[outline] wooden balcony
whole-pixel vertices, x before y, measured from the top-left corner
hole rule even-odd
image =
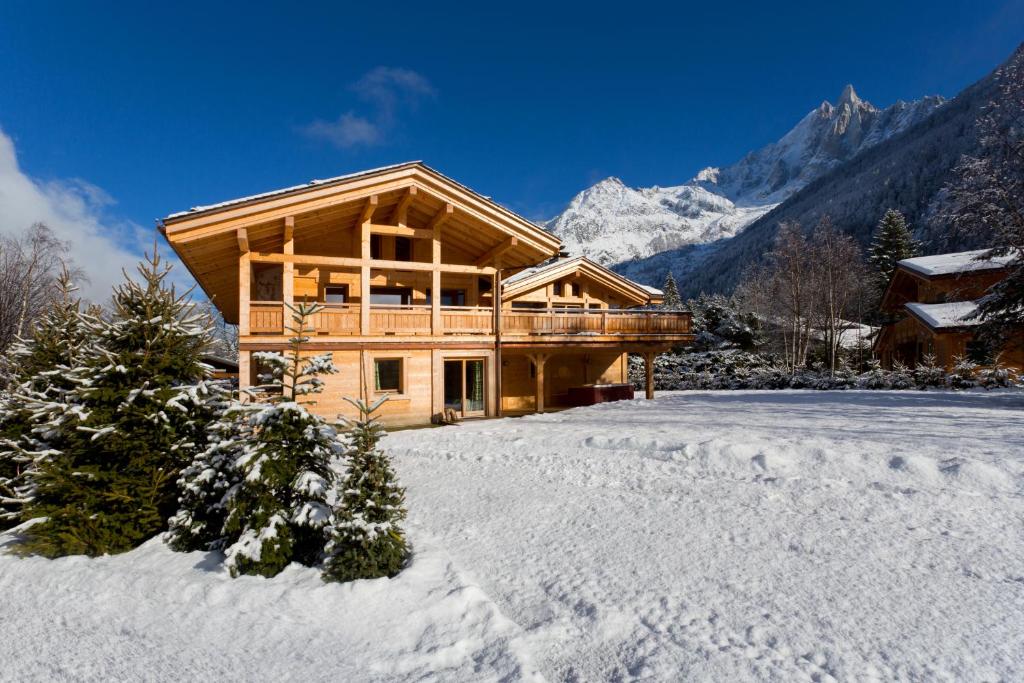
[[[639,336],[669,337],[691,335],[691,318],[689,313],[603,309],[506,309],[501,312],[502,336],[519,341],[544,336]],[[369,312],[370,335],[431,335],[431,305],[372,305]],[[488,307],[442,306],[441,311],[441,330],[444,335],[493,335],[493,310]],[[328,304],[310,320],[317,335],[338,336],[360,336],[360,308],[358,304]],[[259,301],[250,303],[250,333],[256,335],[285,335],[286,308],[282,302]]]
[[[687,335],[691,333],[691,314],[659,311],[639,311],[612,309],[511,309],[502,312],[502,337],[527,335]]]

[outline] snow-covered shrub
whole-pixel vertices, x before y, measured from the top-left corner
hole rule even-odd
[[[889,373],[889,388],[898,390],[915,389],[915,382],[913,372],[908,366],[896,360],[893,364],[893,369]]]
[[[944,368],[936,364],[936,357],[932,354],[925,354],[922,360],[913,371],[913,378],[915,387],[919,389],[937,388],[946,386],[947,382],[947,376]]]
[[[405,519],[404,490],[398,484],[388,458],[378,445],[384,431],[373,416],[374,411],[386,400],[387,395],[369,407],[363,401],[350,401],[358,409],[360,417],[351,423],[350,440],[346,453],[346,469],[337,486],[337,504],[333,520],[333,535],[328,547],[323,576],[327,581],[345,581],[395,576],[402,568],[408,555],[406,538],[399,524]]]
[[[1003,388],[1007,388],[1017,386],[1021,379],[1016,369],[1002,365],[998,360],[991,365],[979,370],[976,377],[978,385],[986,389]]]
[[[878,390],[882,390],[891,388],[891,378],[890,373],[882,368],[878,360],[873,359],[868,362],[868,370],[857,377],[857,386],[863,389]]]
[[[978,385],[975,375],[978,371],[978,365],[966,357],[957,357],[954,362],[954,366],[952,371],[946,378],[947,385],[951,388],[956,389],[965,389],[975,387]]]
[[[687,301],[687,308],[691,311],[693,327],[696,337],[693,347],[697,350],[720,350],[737,348],[747,350],[752,350],[763,342],[759,329],[759,322],[752,313],[741,310],[735,298],[728,297],[718,294],[701,294],[698,298]]]

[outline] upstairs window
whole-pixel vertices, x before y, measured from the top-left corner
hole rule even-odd
[[[412,296],[412,290],[408,288],[384,287],[372,287],[370,303],[378,305],[410,305]]]
[[[579,282],[575,282],[571,284],[571,296],[577,298],[581,296],[581,286]]]
[[[382,249],[383,242],[382,241],[382,235],[376,234],[371,234],[370,238],[371,256],[372,259],[381,259],[383,250]]]
[[[400,236],[395,238],[395,261],[405,261],[407,262],[412,260],[412,241],[410,238]]]
[[[342,304],[348,301],[348,285],[333,285],[324,287],[324,303],[333,304]]]

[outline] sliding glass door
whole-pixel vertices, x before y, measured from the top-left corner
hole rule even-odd
[[[484,360],[479,359],[444,360],[444,400],[445,408],[454,410],[464,416],[483,415],[486,409],[485,394]]]

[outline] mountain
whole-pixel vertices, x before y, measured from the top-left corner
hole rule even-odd
[[[888,207],[902,210],[926,253],[963,250],[985,246],[983,235],[952,234],[943,215],[946,185],[956,179],[953,170],[963,155],[980,155],[977,121],[987,103],[1001,99],[996,70],[923,118],[902,124],[902,129],[821,174],[734,237],[708,244],[687,246],[617,265],[615,269],[639,281],[657,285],[671,269],[684,297],[706,292],[731,292],[748,266],[761,260],[770,248],[780,222],[796,222],[810,230],[826,213],[838,229],[853,236],[862,246],[868,246],[877,223]],[[1011,56],[1011,61],[1024,61],[1024,44]],[[764,192],[763,185],[753,191]]]
[[[657,253],[691,245],[709,244],[733,236],[817,178],[856,155],[919,122],[943,103],[942,97],[929,97],[910,103],[900,102],[881,110],[858,97],[852,86],[846,86],[836,103],[823,102],[777,142],[753,152],[729,167],[707,167],[686,183],[672,187],[630,188],[617,178],[607,178],[578,194],[561,213],[544,226],[562,239],[570,253],[586,255],[605,265],[650,257]]]

